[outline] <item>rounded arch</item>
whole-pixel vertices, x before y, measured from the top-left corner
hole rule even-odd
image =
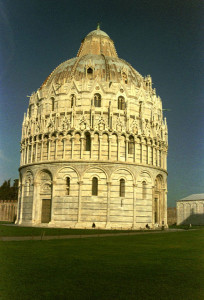
[[[155,188],[160,189],[164,187],[164,179],[162,175],[160,174],[159,174],[155,177],[154,186],[155,184]]]
[[[146,170],[142,170],[138,175],[138,177],[137,182],[141,182],[146,180],[147,183],[152,185],[153,187],[153,177],[151,173],[152,172],[150,172]]]
[[[64,170],[65,170],[69,169],[75,172],[76,172],[76,173],[78,177],[78,179],[80,179],[80,175],[79,171],[75,168],[71,166],[64,166],[60,168],[59,168],[56,173],[56,178],[59,174],[59,173],[63,171]],[[64,176],[66,177],[66,173]]]
[[[93,134],[97,134],[100,135],[100,134],[99,130],[95,130],[94,129]]]
[[[123,174],[121,174],[121,171],[124,171],[129,173],[129,176],[130,174],[134,184],[135,182],[135,177],[133,173],[129,168],[125,167],[119,167],[115,169],[114,169],[110,176],[110,180],[112,180],[114,175],[115,174],[119,172],[119,176],[121,176],[117,178],[125,178]],[[127,181],[127,178],[126,179]]]
[[[99,179],[100,177],[97,172],[91,173],[90,171],[94,169],[94,170],[98,170],[102,171],[105,175],[106,176],[106,180],[108,179],[108,175],[106,171],[106,170],[101,167],[95,166],[97,167],[93,166],[91,166],[86,169],[84,171],[81,175],[82,181],[83,179],[86,174],[90,174],[91,175],[87,178],[91,178],[92,176],[92,174],[97,174],[97,176],[99,176]]]
[[[48,168],[43,168],[39,170],[38,170],[35,175],[35,178],[34,178],[37,183],[41,178],[41,176],[44,172],[44,174],[48,174],[53,182],[53,176],[52,171]]]
[[[22,182],[22,184],[25,184],[25,180],[29,178],[30,177],[32,177],[32,180],[34,180],[34,175],[32,170],[31,169],[27,169],[25,173],[26,174],[21,174]]]

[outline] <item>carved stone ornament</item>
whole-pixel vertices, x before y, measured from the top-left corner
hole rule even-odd
[[[70,122],[66,116],[65,116],[62,121],[61,128],[63,130],[68,130],[70,127]]]
[[[117,119],[116,125],[116,129],[118,132],[122,132],[123,130],[123,124],[119,116]]]
[[[138,124],[137,120],[134,120],[132,123],[131,127],[131,131],[135,134],[138,134]]]

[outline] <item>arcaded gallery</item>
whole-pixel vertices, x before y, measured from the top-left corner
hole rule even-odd
[[[83,39],[76,57],[68,60],[59,65],[47,78],[38,90],[30,96],[28,110],[24,117],[22,128],[20,173],[17,224],[39,226],[78,228],[91,228],[93,223],[99,228],[137,229],[144,228],[147,224],[152,228],[160,226],[167,226],[167,160],[168,140],[167,121],[163,118],[162,103],[160,98],[152,87],[152,78],[148,75],[144,77],[133,68],[128,62],[119,58],[113,42],[107,34],[98,27]]]

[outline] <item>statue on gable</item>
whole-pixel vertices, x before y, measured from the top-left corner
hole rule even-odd
[[[50,118],[47,124],[47,126],[46,126],[48,131],[50,132],[54,131],[54,120],[51,118]]]
[[[119,116],[116,123],[116,131],[121,132],[123,131],[123,125],[121,120]]]
[[[87,127],[87,121],[84,115],[83,114],[79,122],[80,127],[80,131],[81,129],[82,131],[86,129]]]
[[[106,124],[105,125],[105,121],[103,117],[104,116],[100,116],[98,122],[98,129],[101,131],[105,130]]]
[[[68,130],[70,127],[70,122],[66,116],[65,116],[62,121],[62,123],[61,127],[63,131]]]
[[[134,134],[138,134],[138,123],[136,119],[134,120],[133,121],[131,125],[131,130]]]
[[[150,128],[150,124],[149,124],[148,120],[146,120],[145,131],[146,136],[150,137],[151,132]]]

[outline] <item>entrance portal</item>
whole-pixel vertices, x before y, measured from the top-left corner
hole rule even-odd
[[[44,223],[49,223],[51,220],[51,199],[42,199],[42,207],[41,222]]]

